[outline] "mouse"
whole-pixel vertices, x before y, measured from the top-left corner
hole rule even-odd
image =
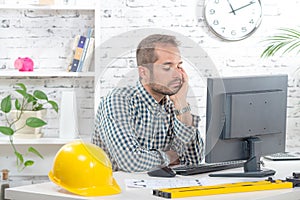
[[[154,177],[174,177],[176,176],[176,172],[171,168],[167,166],[160,168],[152,170],[152,171],[147,172],[148,175]]]

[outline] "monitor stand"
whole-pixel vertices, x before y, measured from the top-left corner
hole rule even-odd
[[[264,177],[273,176],[276,172],[273,170],[267,170],[269,169],[262,170],[260,166],[263,163],[260,161],[261,153],[261,140],[257,137],[249,137],[251,138],[247,138],[245,142],[247,143],[248,148],[249,158],[244,164],[244,172],[238,173],[219,173],[209,174],[210,177]]]

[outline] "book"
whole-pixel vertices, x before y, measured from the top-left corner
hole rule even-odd
[[[84,36],[80,36],[76,49],[74,55],[72,63],[71,70],[69,71],[74,72],[76,72],[78,68],[80,60],[83,54],[83,50],[86,39],[86,37]]]
[[[90,40],[93,30],[94,29],[90,28],[89,27],[87,35],[83,49],[83,52],[80,60],[78,65],[77,72],[81,72],[82,70],[83,64],[85,61],[87,50],[89,46]]]
[[[92,62],[92,61],[94,58],[94,50],[95,40],[94,38],[90,38],[89,45],[87,49],[87,50],[84,62],[83,61],[83,65],[81,69],[82,72],[88,72],[90,69]]]
[[[72,49],[69,54],[68,57],[68,62],[67,60],[68,65],[67,67],[67,71],[70,72],[71,70],[73,59],[75,52],[75,51],[77,47],[80,36],[81,35],[76,35],[74,39],[71,47]]]

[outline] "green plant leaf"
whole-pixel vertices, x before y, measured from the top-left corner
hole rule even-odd
[[[16,85],[20,87],[21,87],[22,90],[25,91],[25,94],[27,90],[26,86],[22,83],[17,83]]]
[[[15,106],[16,110],[20,110],[21,109],[21,105],[18,99],[16,99],[15,102]]]
[[[36,148],[30,147],[28,148],[28,152],[30,152],[38,156],[43,159],[44,159],[42,155],[37,151],[39,150],[34,149]]]
[[[1,110],[5,113],[7,113],[11,111],[11,105],[12,107],[11,102],[11,97],[9,94],[8,96],[3,99],[2,98],[1,105]]]
[[[28,103],[32,103],[30,102],[36,103],[37,102],[37,98],[34,98],[36,97],[32,95],[27,93],[26,98]]]
[[[300,31],[295,29],[285,28],[280,28],[279,30],[280,32],[275,35],[268,37],[264,42],[268,42],[267,47],[263,52],[260,57],[269,57],[273,56],[278,53],[281,53],[281,55],[294,51],[299,54],[300,50]]]
[[[27,167],[31,166],[35,163],[34,162],[33,160],[27,160],[26,162],[25,160],[24,166]]]
[[[3,126],[0,126],[0,132],[5,135],[10,136],[14,134],[14,130],[12,128]]]
[[[34,111],[43,110],[44,108],[43,109],[43,104],[37,103],[32,104],[34,105],[33,108]]]
[[[18,89],[16,90],[15,91],[20,94],[25,98],[27,98],[27,92],[23,90]]]
[[[14,152],[17,158],[17,162],[19,166],[20,165],[23,164],[24,160],[23,155],[20,153],[16,151]]]
[[[49,100],[48,103],[51,104],[53,109],[58,113],[58,108],[59,110],[58,105],[56,102]]]
[[[39,99],[48,101],[48,99],[47,95],[43,92],[39,90],[35,90],[33,94],[37,99]]]
[[[28,119],[27,117],[26,124],[28,126],[34,128],[41,127],[47,124],[46,122],[38,118],[34,117],[29,117]]]

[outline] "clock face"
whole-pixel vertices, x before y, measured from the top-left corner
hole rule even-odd
[[[204,7],[204,16],[207,24],[212,31],[219,37],[226,40],[240,40],[245,38],[251,35],[258,27],[261,21],[262,15],[262,8],[260,0],[206,0],[206,3]]]

